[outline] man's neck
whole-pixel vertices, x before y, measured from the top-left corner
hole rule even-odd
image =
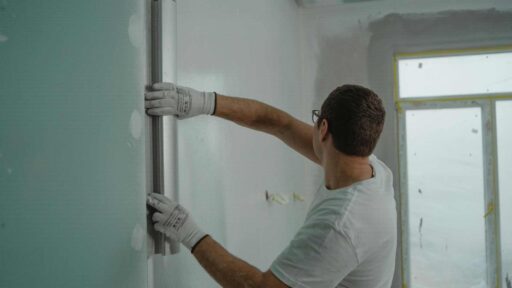
[[[331,157],[326,157],[324,162],[325,184],[327,189],[332,190],[350,186],[355,183],[371,178],[373,173],[373,169],[370,164],[368,157],[358,157],[345,155],[337,152],[336,155],[331,155]]]

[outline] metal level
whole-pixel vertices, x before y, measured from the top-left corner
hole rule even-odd
[[[152,117],[151,124],[151,140],[152,162],[152,192],[170,196],[169,194],[175,194],[175,184],[171,183],[167,183],[170,187],[166,187],[165,174],[169,174],[176,175],[176,165],[165,165],[165,161],[171,161],[175,157],[175,146],[171,149],[165,149],[165,137],[173,137],[172,141],[175,142],[176,133],[165,133],[165,128],[169,125],[164,125],[165,120],[164,117]],[[163,9],[162,0],[152,0],[151,5],[151,83],[163,82],[163,59],[162,50],[163,45],[162,24],[162,11]],[[165,235],[156,231],[152,230],[152,223],[148,223],[149,230],[154,242],[154,253],[164,255],[179,253],[179,244],[165,237]],[[172,177],[171,181],[175,182],[178,177]],[[165,171],[166,167],[173,171]],[[165,155],[171,153],[174,155]]]

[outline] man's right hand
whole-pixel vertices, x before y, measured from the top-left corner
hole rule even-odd
[[[168,115],[173,115],[181,119],[192,117],[197,115],[206,114],[211,115],[215,112],[216,96],[214,92],[201,92],[187,87],[177,86],[171,83],[156,83],[152,85],[153,91],[145,92],[145,106],[149,115],[159,116]]]

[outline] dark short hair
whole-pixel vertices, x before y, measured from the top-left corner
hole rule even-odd
[[[377,143],[383,128],[385,117],[385,110],[379,96],[370,89],[356,85],[344,85],[332,91],[322,105],[321,110],[321,118],[328,120],[329,133],[332,135],[334,147],[339,151],[347,155],[366,157],[372,153]]]

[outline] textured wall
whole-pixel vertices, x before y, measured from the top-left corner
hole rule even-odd
[[[144,186],[145,178],[142,93],[146,79],[145,70],[144,7],[141,1],[4,1],[0,2],[0,287],[145,287],[147,282],[146,253],[144,243],[146,228]]]

